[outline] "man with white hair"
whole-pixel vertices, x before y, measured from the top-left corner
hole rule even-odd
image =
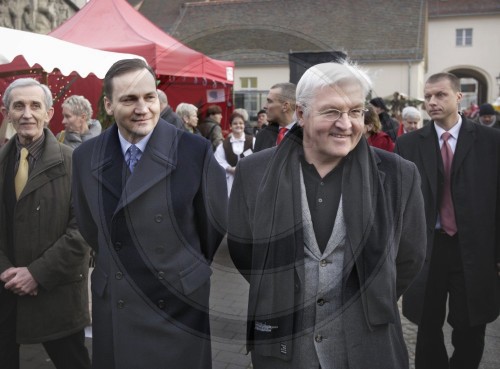
[[[247,346],[255,369],[301,369],[305,368],[326,369],[404,369],[410,367],[396,301],[410,284],[424,262],[425,222],[419,175],[415,165],[392,154],[370,147],[363,137],[365,100],[372,84],[365,73],[347,61],[315,65],[307,70],[299,81],[296,91],[296,123],[279,145],[241,159],[238,164],[229,203],[228,243],[231,256],[238,270],[250,282],[247,331]]]
[[[414,107],[408,106],[403,109],[402,114],[402,131],[399,135],[414,131],[422,127],[422,117],[420,111]]]

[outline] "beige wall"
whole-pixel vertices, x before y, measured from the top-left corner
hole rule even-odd
[[[429,23],[429,37],[428,44],[429,66],[426,76],[440,72],[445,72],[459,68],[465,68],[475,70],[484,76],[488,84],[488,101],[493,102],[498,96],[498,86],[495,78],[500,72],[500,15],[492,16],[456,17],[451,18],[431,19]],[[455,42],[455,33],[458,28],[473,28],[472,46],[456,47]]]
[[[269,66],[258,66],[244,67],[236,66],[234,73],[234,91],[241,91],[241,82],[240,78],[245,77],[257,77],[257,90],[269,90],[270,87],[275,84],[289,81],[289,70],[288,65],[276,66]]]
[[[423,95],[423,82],[424,69],[423,62],[410,64],[404,63],[364,64],[360,66],[366,70],[372,79],[374,87],[373,92],[374,96],[389,97],[396,91],[408,95],[412,98],[421,98]],[[269,66],[243,67],[237,66],[235,69],[235,78],[234,91],[241,91],[240,77],[257,77],[258,82],[257,90],[268,90],[273,84],[283,82],[289,81],[289,68],[287,64],[282,66]]]

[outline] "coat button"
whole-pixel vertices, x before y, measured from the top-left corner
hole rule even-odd
[[[158,308],[163,309],[165,308],[165,301],[162,299],[161,299],[157,301],[157,304]]]
[[[121,280],[123,278],[123,274],[121,272],[117,272],[115,275],[115,277],[117,280]]]
[[[161,223],[163,220],[163,216],[162,214],[158,214],[154,216],[154,219],[156,223]]]
[[[118,241],[114,243],[114,248],[116,252],[117,250],[117,252],[121,250],[122,249],[122,245],[120,241],[119,243]]]
[[[322,342],[323,338],[322,335],[318,335],[320,334],[316,335],[315,340],[318,344],[319,343]]]
[[[317,300],[317,304],[320,306],[323,306],[325,302],[325,300],[321,298]]]
[[[324,259],[323,258],[320,262],[320,266],[323,267],[327,266],[328,262]]]
[[[117,305],[118,309],[123,309],[125,306],[125,301],[120,299],[119,301],[118,299]]]
[[[157,275],[157,277],[159,280],[163,280],[165,275],[166,274],[162,271],[159,271]]]

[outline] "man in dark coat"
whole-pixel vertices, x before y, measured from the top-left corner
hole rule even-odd
[[[212,259],[225,232],[227,198],[225,174],[214,158],[210,142],[201,137],[177,129],[158,117],[160,112],[153,69],[140,59],[128,59],[114,63],[104,78],[105,106],[108,113],[114,116],[115,124],[98,137],[83,144],[74,153],[74,194],[76,215],[83,236],[97,253],[95,270],[92,275],[93,369],[179,368],[211,369],[211,350],[208,308]]]
[[[42,343],[53,363],[59,369],[75,368],[90,369],[90,358],[84,343],[84,328],[90,324],[88,300],[88,277],[89,249],[78,230],[71,202],[71,161],[72,149],[56,140],[53,134],[43,126],[53,117],[52,96],[49,88],[35,80],[27,78],[13,81],[4,93],[2,112],[9,120],[17,132],[0,151],[0,245],[0,368],[5,369],[19,369],[19,344]]]
[[[486,323],[495,320],[499,314],[500,300],[499,292],[500,244],[500,131],[475,124],[457,112],[462,96],[459,79],[452,74],[440,73],[429,77],[424,88],[425,107],[433,121],[421,129],[399,137],[394,151],[416,164],[422,177],[422,191],[425,203],[427,228],[427,251],[426,262],[420,274],[403,298],[403,313],[413,322],[419,325],[416,350],[416,369],[461,368],[467,369],[478,368],[483,353]],[[444,342],[442,329],[446,316],[446,302],[448,298],[448,321],[453,329],[452,335],[453,353],[449,360]],[[451,169],[446,165],[451,160]]]
[[[281,131],[282,135],[281,139],[292,127],[294,123],[293,117],[295,109],[295,84],[289,83],[279,83],[272,86],[267,95],[265,109],[269,123],[269,124],[260,131],[256,137],[254,148],[254,153],[277,145],[278,141],[278,137]]]
[[[250,283],[247,332],[247,346],[255,369],[296,369],[311,368],[334,369],[404,369],[410,367],[398,312],[397,301],[419,271],[424,260],[425,222],[419,175],[415,165],[390,153],[371,148],[363,137],[365,96],[372,86],[367,76],[348,62],[316,64],[306,71],[297,85],[297,123],[279,145],[244,158],[238,164],[229,206],[228,244],[231,256],[237,268]]]
[[[477,123],[478,123],[485,126],[493,128],[500,129],[500,120],[498,120],[497,113],[491,104],[487,103],[482,105],[479,108],[479,114],[477,119]]]
[[[180,117],[174,112],[172,108],[168,103],[168,99],[166,95],[162,90],[158,89],[157,91],[160,104],[160,118],[175,126],[177,128],[182,130],[186,130],[184,123]]]
[[[382,130],[386,133],[391,137],[392,141],[396,140],[398,130],[400,125],[398,121],[394,119],[389,115],[389,111],[383,99],[379,97],[377,97],[370,100],[370,104],[374,107],[379,117],[382,126]]]

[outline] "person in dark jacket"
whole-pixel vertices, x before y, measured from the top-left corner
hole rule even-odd
[[[476,124],[459,114],[458,108],[462,99],[460,79],[449,73],[439,73],[429,77],[424,86],[425,109],[433,121],[420,129],[400,136],[396,143],[395,152],[416,164],[422,179],[421,188],[425,203],[427,236],[425,264],[415,281],[403,296],[403,314],[412,322],[418,324],[415,363],[416,369],[478,369],[483,354],[486,324],[498,318],[500,307],[500,131]],[[446,318],[452,329],[452,340],[453,350],[449,358],[442,330]]]
[[[395,119],[391,118],[389,114],[389,110],[386,105],[383,99],[379,97],[377,97],[370,100],[370,103],[374,108],[379,117],[381,125],[382,131],[388,134],[393,141],[395,141],[397,137],[397,133],[399,128],[399,122]]]
[[[166,93],[161,90],[157,88],[158,97],[160,104],[160,118],[175,126],[177,128],[182,130],[186,130],[183,120],[176,114],[168,103],[168,99]]]
[[[397,300],[413,281],[424,261],[425,221],[419,174],[415,165],[393,154],[369,146],[363,136],[365,98],[372,85],[366,74],[350,63],[345,62],[317,64],[306,71],[297,84],[297,123],[277,146],[241,159],[237,167],[228,209],[228,246],[234,265],[250,283],[247,328],[247,349],[251,352],[254,369],[302,369],[306,368],[339,369],[408,369],[409,362],[398,310]]]

